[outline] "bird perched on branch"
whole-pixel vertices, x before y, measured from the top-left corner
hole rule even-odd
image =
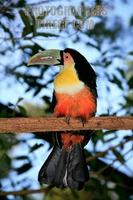
[[[40,52],[33,56],[29,61],[28,65],[35,65],[39,64],[50,65],[60,65],[60,71],[54,80],[54,88],[53,99],[52,104],[54,108],[54,115],[57,117],[65,117],[68,124],[71,117],[79,119],[84,124],[87,119],[95,115],[96,111],[97,100],[96,79],[96,75],[94,71],[89,63],[84,56],[74,49],[66,48],[65,50],[61,50],[53,49]],[[90,139],[90,134],[86,134],[79,132],[75,133],[71,132],[65,132],[63,133],[55,133],[55,144],[52,151],[41,168],[39,172],[38,179],[40,183],[42,183],[61,188],[67,187],[79,190],[83,188],[84,184],[89,178],[89,171],[85,160],[84,151],[84,147]]]

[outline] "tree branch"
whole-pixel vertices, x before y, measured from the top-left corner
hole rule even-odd
[[[20,196],[32,194],[41,193],[45,193],[45,196],[47,194],[52,187],[48,186],[47,188],[36,189],[26,190],[12,191],[0,191],[0,196],[8,196],[6,195]]]
[[[41,118],[43,117],[35,118],[8,118],[0,118],[0,133],[12,133],[31,132],[51,132],[70,131],[89,130],[99,130],[103,129],[114,130],[132,130],[133,128],[133,117],[118,117],[110,116],[106,117],[93,117],[87,120],[83,127],[82,123],[79,120],[75,119],[71,119],[69,124],[66,123],[65,118],[47,117]]]

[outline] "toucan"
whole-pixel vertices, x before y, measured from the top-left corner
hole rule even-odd
[[[71,48],[67,48],[63,50],[51,49],[40,52],[31,57],[27,65],[37,65],[60,66],[60,71],[56,76],[54,80],[54,88],[52,104],[54,110],[53,114],[57,117],[65,117],[67,123],[69,123],[70,118],[75,118],[81,121],[83,125],[87,119],[95,115],[97,106],[97,97],[96,76],[95,72],[85,57],[77,51]],[[38,179],[41,184],[46,184],[50,186],[61,188],[68,187],[72,189],[81,190],[84,186],[85,182],[89,180],[89,170],[85,158],[84,151],[84,147],[90,139],[90,133],[86,134],[80,131],[74,132],[67,132],[60,133],[54,133],[54,138],[55,143],[52,151],[42,166],[40,170],[38,175]]]

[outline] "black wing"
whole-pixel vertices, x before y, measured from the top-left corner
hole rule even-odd
[[[75,62],[75,68],[78,74],[79,79],[87,85],[95,96],[96,98],[97,96],[96,79],[96,74],[95,72],[89,63],[84,56],[77,51],[73,49],[68,48],[63,51],[68,52],[72,55],[72,56]]]
[[[79,62],[75,64],[75,67],[78,74],[79,79],[85,83],[90,89],[95,96],[97,97],[97,92],[96,79],[96,75],[93,69],[90,64],[86,61],[87,62]]]
[[[54,109],[56,105],[57,101],[56,102],[55,90],[53,93],[53,96],[51,104],[51,109],[50,109],[53,114],[54,110]]]

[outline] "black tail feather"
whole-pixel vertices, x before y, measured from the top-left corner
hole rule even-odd
[[[85,159],[83,147],[79,144],[75,144],[68,150],[61,148],[57,146],[54,147],[51,153],[41,168],[38,177],[39,182],[42,184],[42,183],[54,186],[61,188],[68,187],[79,190],[83,188],[84,184],[89,178],[89,173]]]
[[[38,177],[38,182],[39,180],[40,184],[42,184],[45,183],[43,184],[53,185],[53,183],[55,179],[56,172],[59,159],[61,154],[61,150],[58,146],[54,146],[53,150],[52,151],[49,156],[45,162],[42,166],[39,172]]]
[[[69,187],[75,189],[73,188],[79,189],[79,190],[83,188],[85,181],[87,181],[89,178],[89,171],[87,167],[86,161],[85,160],[84,151],[80,144],[75,144],[72,149],[70,154],[68,168],[68,183]]]

